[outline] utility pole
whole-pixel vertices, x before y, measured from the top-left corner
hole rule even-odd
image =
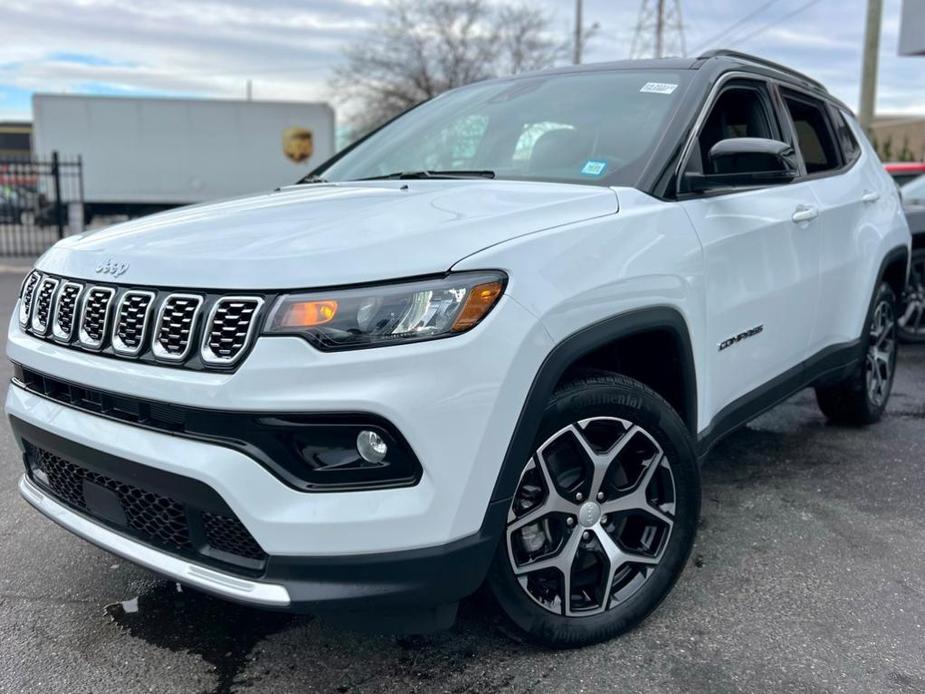
[[[681,0],[642,0],[630,54],[630,58],[659,58],[669,55],[686,55],[686,49],[681,8]]]
[[[873,122],[875,111],[876,91],[878,75],[879,46],[880,40],[882,16],[882,0],[868,0],[863,56],[859,118],[860,124],[864,130],[869,132]]]
[[[252,84],[252,80],[247,80],[246,85],[246,101],[252,101],[253,95]]]
[[[655,58],[663,58],[664,42],[664,0],[657,0],[657,7],[655,33]]]
[[[583,29],[582,10],[583,0],[576,0],[575,13],[574,47],[573,62],[576,65],[581,64],[582,60]]]

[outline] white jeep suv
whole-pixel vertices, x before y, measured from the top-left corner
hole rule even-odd
[[[253,197],[179,209],[63,240],[46,253],[26,280],[9,330],[8,353],[16,368],[5,406],[26,464],[20,492],[37,510],[88,541],[178,581],[232,600],[278,609],[309,610],[416,632],[453,623],[457,602],[487,581],[509,618],[531,638],[559,647],[607,639],[637,624],[666,596],[682,571],[694,540],[700,505],[699,462],[718,439],[801,388],[814,386],[824,415],[839,422],[864,425],[880,418],[890,394],[896,356],[895,302],[907,279],[910,237],[895,188],[849,110],[808,77],[757,58],[721,50],[701,57],[581,66],[479,83],[447,93],[408,112],[339,154],[298,184]]]

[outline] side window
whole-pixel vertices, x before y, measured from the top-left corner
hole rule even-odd
[[[839,168],[840,161],[825,107],[821,102],[784,92],[783,97],[793,123],[798,143],[808,174],[818,173]]]
[[[723,91],[715,102],[701,130],[687,170],[706,174],[721,173],[714,170],[709,159],[710,149],[718,142],[725,139],[745,137],[768,138],[772,139],[776,137],[776,128],[773,124],[769,100],[763,87],[732,86]]]
[[[860,146],[853,133],[848,123],[846,115],[840,110],[833,108],[832,112],[835,124],[837,138],[844,156],[845,165],[851,164],[859,158],[861,151]]]

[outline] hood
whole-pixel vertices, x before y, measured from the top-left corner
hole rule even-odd
[[[464,256],[524,234],[617,212],[616,193],[605,187],[568,184],[465,179],[461,180],[415,180],[291,186],[272,193],[173,210],[62,240],[37,263],[45,271],[78,278],[138,285],[217,289],[289,289],[349,284],[444,272]]]

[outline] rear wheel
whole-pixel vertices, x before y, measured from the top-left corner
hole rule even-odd
[[[897,356],[897,323],[895,315],[896,297],[890,285],[884,282],[879,287],[874,297],[868,316],[868,333],[865,358],[851,374],[841,382],[828,386],[816,388],[817,401],[823,413],[832,421],[854,425],[866,425],[878,421],[886,407],[892,388]]]
[[[904,293],[903,300],[898,312],[897,329],[900,339],[905,342],[918,343],[925,342],[925,247],[913,250],[909,282]]]
[[[548,405],[533,456],[525,463],[507,518],[506,527],[489,575],[490,586],[509,618],[531,639],[552,647],[578,646],[611,638],[635,626],[651,612],[669,592],[682,571],[694,540],[700,504],[699,469],[687,429],[666,401],[640,383],[620,376],[594,376],[576,380],[557,391]]]

